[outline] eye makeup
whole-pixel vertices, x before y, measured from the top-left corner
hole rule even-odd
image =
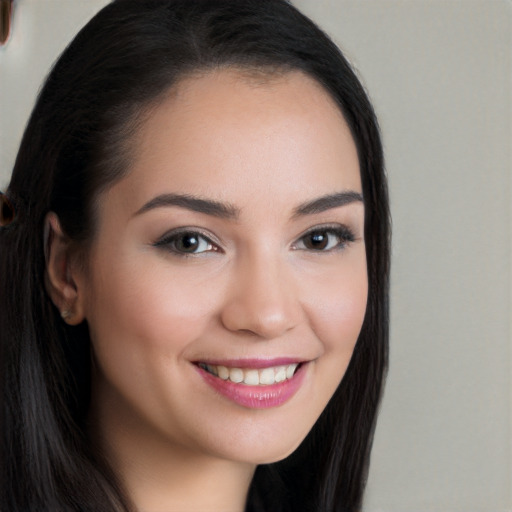
[[[168,233],[152,245],[155,247],[162,248],[178,256],[188,256],[197,255],[209,252],[221,252],[220,246],[216,243],[207,235],[202,231],[197,228],[189,227],[182,227],[174,230]]]
[[[306,250],[320,253],[341,250],[356,239],[355,235],[347,226],[338,224],[332,224],[328,225],[316,226],[310,229],[305,233],[292,245],[292,249],[297,250]]]
[[[356,240],[356,237],[351,229],[345,225],[337,224],[328,224],[326,225],[314,226],[301,235],[291,246],[291,250],[296,250],[307,251],[315,253],[326,253],[343,250],[352,242]],[[184,257],[198,255],[215,252],[222,252],[220,244],[212,240],[213,237],[196,227],[181,227],[166,234],[153,244],[154,247],[161,248],[175,255]]]

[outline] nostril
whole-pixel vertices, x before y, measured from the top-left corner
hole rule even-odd
[[[224,327],[233,332],[256,339],[272,339],[277,338],[296,326],[301,321],[302,315],[300,303],[295,293],[295,283],[287,278],[283,268],[272,263],[269,259],[262,256],[258,264],[241,264],[228,289],[220,314],[220,318]]]

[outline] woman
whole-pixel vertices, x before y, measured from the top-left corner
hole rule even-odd
[[[375,421],[387,360],[388,210],[381,144],[373,110],[359,82],[336,46],[309,20],[283,0],[250,1],[115,0],[87,24],[58,60],[41,92],[24,135],[8,190],[2,195],[1,264],[1,335],[4,381],[2,510],[168,511],[172,510],[347,511],[360,510]]]

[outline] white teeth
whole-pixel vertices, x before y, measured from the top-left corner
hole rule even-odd
[[[262,385],[269,385],[274,384],[275,380],[275,373],[273,368],[266,368],[262,370],[261,369],[259,376],[259,383]]]
[[[226,380],[229,378],[230,373],[228,369],[224,366],[219,366],[217,367],[218,375],[221,379]]]
[[[286,368],[284,367],[279,367],[276,369],[275,376],[275,381],[277,382],[281,382],[285,380],[286,378]]]
[[[260,381],[258,371],[256,370],[247,370],[244,377],[243,382],[248,385],[259,385]]]
[[[282,382],[293,377],[298,366],[297,363],[284,366],[280,366],[264,368],[260,370],[253,369],[230,368],[220,365],[211,365],[200,363],[200,366],[212,374],[217,376],[223,380],[229,380],[235,383],[243,383],[250,386],[265,385],[270,385]]]
[[[289,379],[292,377],[293,377],[295,370],[296,369],[298,365],[296,364],[292,364],[294,365],[288,365],[286,368],[286,378]]]
[[[237,368],[233,368],[229,370],[229,378],[232,382],[237,383],[241,383],[244,379],[244,373],[241,369]]]

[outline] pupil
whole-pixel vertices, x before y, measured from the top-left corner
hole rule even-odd
[[[322,249],[326,247],[328,242],[328,236],[324,233],[314,233],[310,235],[310,248],[315,249]]]
[[[185,234],[178,240],[177,245],[179,250],[187,252],[192,252],[198,248],[199,242],[197,236],[193,234]]]

